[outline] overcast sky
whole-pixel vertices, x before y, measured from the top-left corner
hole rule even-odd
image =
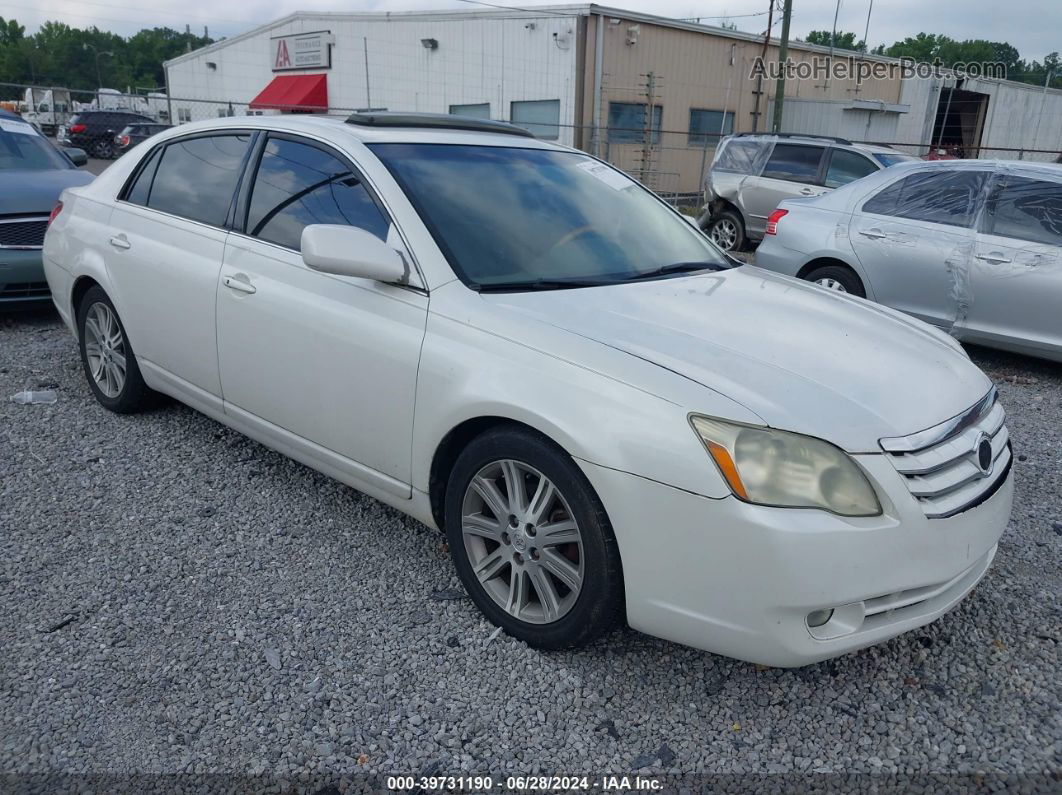
[[[199,32],[207,24],[213,37],[230,36],[297,10],[345,11],[368,10],[421,10],[478,6],[458,0],[235,0],[41,0],[0,0],[0,16],[17,19],[32,32],[44,20],[60,20],[77,27],[93,26],[127,35],[144,27],[165,26],[180,28],[189,23]],[[1062,50],[1062,0],[875,0],[869,35],[871,46],[895,41],[922,31],[944,33],[956,39],[980,38],[1009,41],[1027,59],[1041,59],[1049,52]],[[727,17],[741,30],[763,33],[769,0],[616,0],[615,7],[680,18],[702,17],[703,23],[714,24]],[[831,29],[837,0],[793,0],[792,36],[801,38],[813,29]],[[871,0],[841,0],[838,30],[855,31],[861,39]],[[547,0],[489,0],[494,4],[527,8],[558,3]]]

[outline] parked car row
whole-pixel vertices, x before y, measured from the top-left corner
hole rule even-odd
[[[56,147],[31,124],[13,113],[0,109],[0,309],[45,304],[51,299],[44,275],[41,252],[48,218],[64,188],[88,184],[93,176],[77,168],[87,162],[87,154],[80,149]]]
[[[58,142],[62,145],[82,148],[95,158],[110,159],[123,153],[160,130],[168,129],[169,125],[161,124],[146,116],[128,111],[112,110],[80,111],[72,116],[67,124],[60,126],[57,135]]]
[[[45,268],[54,303],[77,341],[88,385],[101,406],[119,413],[138,411],[163,392],[446,533],[457,573],[480,611],[509,633],[543,649],[585,644],[624,620],[637,630],[771,666],[801,665],[873,644],[941,617],[986,574],[1010,514],[1014,486],[1008,430],[993,385],[949,335],[906,314],[734,261],[656,196],[610,165],[507,124],[424,114],[353,114],[348,120],[294,115],[221,119],[163,131],[106,170],[93,184],[65,190],[44,239]],[[851,149],[821,147],[815,173],[825,187],[840,170],[852,174]]]

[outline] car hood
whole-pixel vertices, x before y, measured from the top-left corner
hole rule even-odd
[[[65,188],[85,185],[93,180],[93,174],[75,169],[56,169],[54,170],[5,170],[0,173],[0,215],[31,213],[49,214]]]
[[[879,438],[907,435],[939,423],[969,408],[990,389],[991,382],[948,337],[924,324],[868,302],[750,266],[722,272],[606,287],[486,296],[501,309],[519,313],[633,355],[725,395],[760,416],[767,425],[824,438],[851,452],[880,452]]]

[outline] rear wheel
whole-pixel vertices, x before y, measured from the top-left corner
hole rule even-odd
[[[93,157],[100,159],[110,159],[114,157],[114,149],[112,143],[105,139],[93,143],[92,152]]]
[[[712,241],[724,251],[740,251],[745,245],[746,240],[743,222],[739,214],[732,210],[725,210],[710,221],[706,230]]]
[[[510,634],[538,648],[555,649],[586,644],[614,627],[622,616],[623,584],[618,549],[606,514],[588,481],[569,456],[543,437],[516,427],[494,429],[472,441],[456,461],[447,486],[445,520],[448,541],[457,572],[476,605],[494,623]]]
[[[851,294],[862,298],[866,298],[865,289],[858,275],[845,265],[826,265],[812,269],[803,277],[808,281],[813,282],[827,289]]]
[[[155,394],[143,381],[136,358],[114,306],[102,288],[94,286],[86,292],[78,308],[79,345],[84,369],[90,388],[98,402],[106,408],[117,413],[133,413],[149,406]]]

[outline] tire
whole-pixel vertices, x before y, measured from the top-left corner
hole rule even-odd
[[[823,288],[851,294],[861,298],[866,298],[864,285],[858,275],[846,265],[825,265],[814,268],[804,276],[805,280],[818,284]]]
[[[710,220],[705,230],[708,236],[724,251],[740,251],[745,247],[747,240],[745,233],[744,224],[740,214],[728,208]]]
[[[559,649],[585,645],[614,628],[623,618],[624,593],[621,564],[617,544],[605,510],[588,481],[568,454],[544,437],[513,425],[490,430],[473,440],[458,457],[449,477],[445,499],[445,529],[454,564],[465,588],[484,616],[507,633],[539,649]],[[509,480],[524,484],[526,512],[509,501]],[[536,502],[543,478],[555,487],[555,496]],[[514,526],[509,511],[520,513]]]
[[[114,151],[113,146],[109,141],[105,140],[99,140],[94,143],[91,150],[93,157],[100,159],[112,159],[114,156]]]
[[[93,286],[84,295],[78,307],[77,319],[81,359],[89,387],[98,402],[105,408],[119,414],[135,413],[151,406],[156,395],[144,382],[134,353],[120,319],[111,301],[101,287]],[[124,361],[125,368],[122,374],[120,364]]]

